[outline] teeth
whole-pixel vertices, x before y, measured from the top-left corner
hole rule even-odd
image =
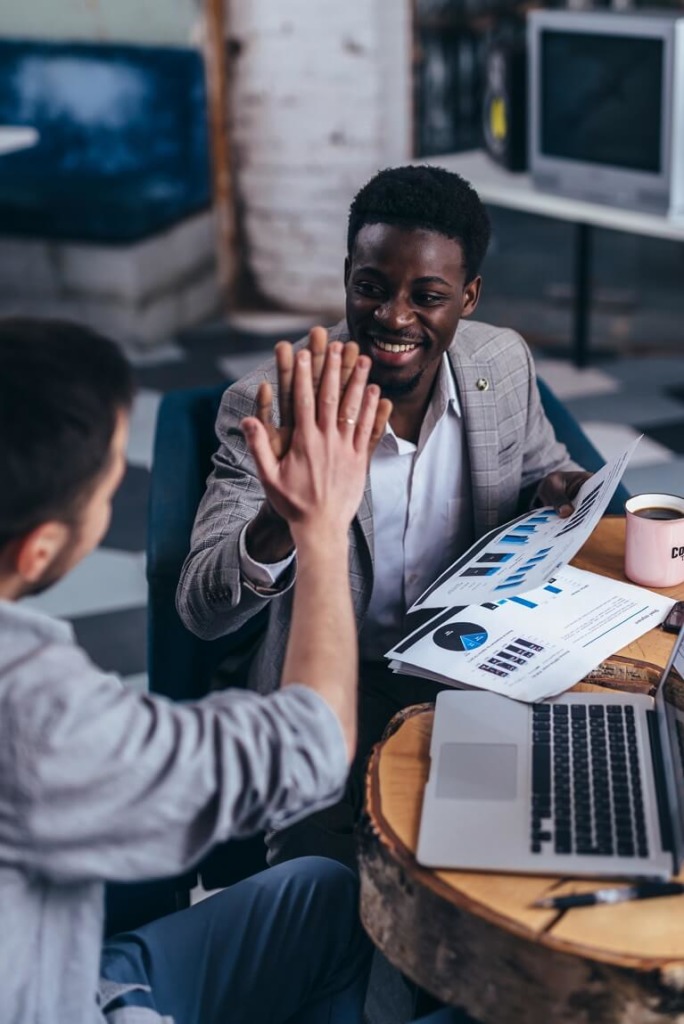
[[[398,353],[411,351],[417,348],[418,346],[414,344],[390,344],[375,338],[374,341],[378,348],[384,351],[394,353]]]

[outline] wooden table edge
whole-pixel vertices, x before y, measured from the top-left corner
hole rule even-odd
[[[379,773],[376,769],[384,744],[411,718],[434,713],[434,702],[411,706],[394,716],[388,725],[381,741],[374,746],[369,757],[365,781],[365,808],[357,829],[357,845],[362,844],[364,833],[372,834],[375,842],[392,849],[392,855],[400,868],[410,868],[411,879],[466,913],[472,913],[488,923],[530,943],[538,945],[543,937],[545,948],[574,956],[579,956],[612,966],[633,969],[645,974],[655,970],[662,971],[672,966],[684,970],[684,963],[671,958],[635,956],[611,953],[595,946],[563,940],[553,934],[552,929],[568,911],[546,911],[551,916],[548,924],[535,931],[445,883],[432,868],[424,867],[417,862],[415,855],[399,836],[382,813]],[[550,884],[576,880],[574,876],[548,875]],[[369,813],[373,808],[378,820],[382,820],[384,832],[380,833],[374,826]],[[364,919],[364,926],[372,937],[372,924]],[[504,872],[492,872],[493,876],[500,876]]]

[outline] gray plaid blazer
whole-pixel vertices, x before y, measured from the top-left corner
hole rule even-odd
[[[256,594],[241,578],[238,557],[238,539],[243,527],[256,515],[264,495],[238,424],[255,410],[255,396],[261,380],[269,380],[278,396],[275,364],[273,358],[226,390],[215,425],[220,447],[213,457],[214,466],[195,520],[190,550],[183,567],[177,593],[177,609],[186,626],[201,638],[210,639],[236,631],[268,603],[270,607],[266,634],[250,668],[249,685],[262,692],[270,692],[278,686],[290,624],[294,564],[277,595],[266,597]],[[448,352],[455,373],[468,444],[472,486],[474,531],[477,537],[516,514],[522,490],[534,485],[552,471],[577,469],[564,446],[557,441],[541,406],[532,359],[528,347],[517,332],[463,319]],[[357,620],[360,626],[369,602],[373,580],[373,514],[369,482],[350,534],[350,579]],[[350,340],[345,320],[330,331],[331,340]],[[460,552],[445,552],[446,567]],[[486,391],[476,387],[480,377],[489,382]]]

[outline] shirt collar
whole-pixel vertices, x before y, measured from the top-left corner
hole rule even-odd
[[[427,436],[443,416],[450,410],[458,417],[462,418],[462,413],[454,373],[448,355],[444,353],[441,361],[430,404],[426,412],[424,424],[424,431],[427,425]],[[397,437],[388,421],[381,444],[386,445],[396,450],[415,450],[416,446]]]

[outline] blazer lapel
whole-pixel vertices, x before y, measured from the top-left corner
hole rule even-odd
[[[367,545],[370,558],[372,564],[374,556],[374,539],[371,486],[370,473],[367,475],[365,488],[362,500],[356,517],[362,535]]]
[[[498,478],[499,433],[495,391],[490,364],[473,360],[459,349],[459,338],[448,352],[455,373],[467,442],[470,466],[473,506],[473,521],[476,539],[497,524],[499,499]],[[488,385],[483,388],[483,381]]]

